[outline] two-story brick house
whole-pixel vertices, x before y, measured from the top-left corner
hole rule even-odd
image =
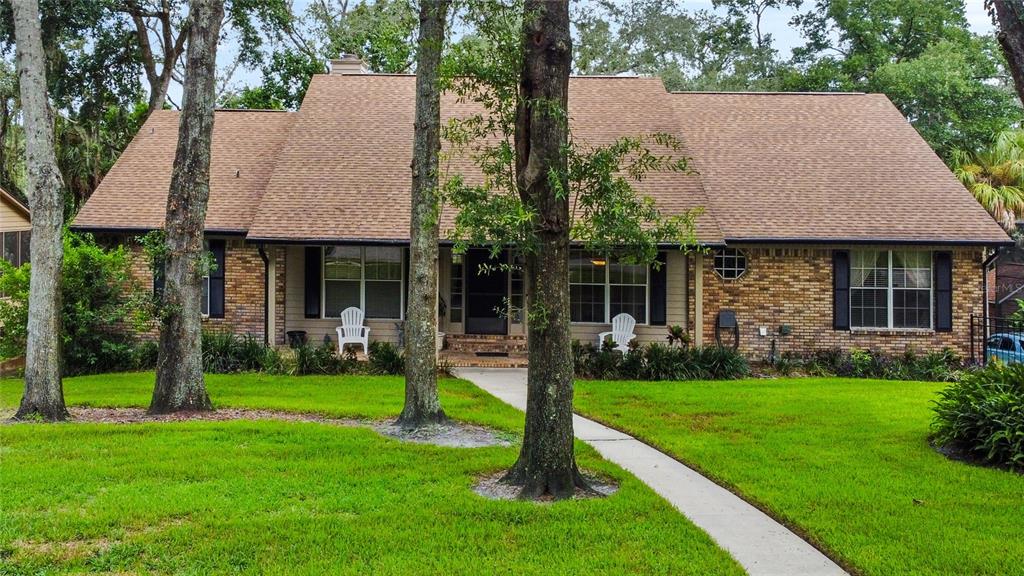
[[[685,325],[697,344],[715,342],[720,311],[735,312],[741,350],[762,359],[771,348],[809,350],[827,347],[930,350],[949,346],[967,352],[970,315],[981,313],[984,300],[982,262],[986,251],[1011,240],[960,184],[886,97],[873,94],[667,93],[658,78],[577,77],[570,80],[569,111],[575,140],[599,145],[623,136],[668,132],[681,139],[697,173],[656,173],[636,186],[667,214],[702,206],[697,231],[704,252],[686,254],[670,244],[663,247],[661,268],[633,266],[577,250],[572,254],[570,285],[574,337],[592,341],[620,311],[635,316],[641,341],[663,341],[666,325]],[[373,339],[396,340],[404,316],[415,76],[366,74],[340,63],[332,74],[314,77],[299,111],[217,111],[206,234],[219,266],[210,279],[204,309],[210,324],[284,343],[286,331],[302,330],[314,341],[333,336],[339,311],[353,305],[364,309]],[[74,227],[126,240],[162,225],[177,133],[177,112],[159,111],[153,114],[76,218]],[[521,302],[523,282],[515,273],[476,274],[485,251],[453,254],[450,241],[441,241],[439,292],[448,306],[440,327],[448,334],[524,335],[525,314],[505,317],[494,310],[502,301]],[[445,118],[464,117],[477,109],[447,94],[442,105]],[[472,172],[472,162],[455,159],[452,169]],[[452,223],[451,208],[442,215],[446,227]],[[140,258],[138,275],[149,275]]]

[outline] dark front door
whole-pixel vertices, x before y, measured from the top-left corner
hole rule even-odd
[[[507,262],[507,254],[503,251],[497,260],[489,259],[489,251],[485,249],[469,249],[466,254],[465,260],[466,288],[466,309],[465,330],[466,334],[507,334],[507,317],[501,312],[505,309],[508,283],[507,270],[496,267]],[[480,272],[482,264],[490,267],[488,272]]]

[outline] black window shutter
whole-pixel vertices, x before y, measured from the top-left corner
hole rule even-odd
[[[833,326],[835,330],[850,330],[850,252],[843,250],[835,250],[833,254],[833,277],[834,281],[833,300],[833,315],[834,319]]]
[[[953,290],[952,271],[952,252],[936,252],[934,256],[934,294],[935,298],[934,325],[935,331],[952,332],[952,294]]]
[[[305,304],[304,306],[306,318],[320,318],[321,314],[320,308],[321,302],[321,283],[322,249],[319,247],[305,247],[305,290],[304,294]]]
[[[210,271],[209,296],[209,316],[212,318],[224,318],[225,310],[225,280],[226,268],[225,270],[226,241],[222,239],[208,240],[209,251],[212,252],[215,268]]]
[[[163,266],[155,267],[153,275],[153,291],[155,296],[160,300],[162,300],[165,286],[165,278]]]
[[[409,296],[410,272],[410,262],[411,256],[410,252],[411,248],[402,248],[404,261],[403,274],[404,286],[403,284],[405,309],[403,311],[403,317],[408,310]],[[440,298],[440,286],[439,288],[438,298]]]
[[[660,264],[657,268],[651,265],[650,272],[650,300],[649,325],[666,326],[667,314],[667,275],[668,271],[667,256],[666,252],[659,252],[657,259]]]

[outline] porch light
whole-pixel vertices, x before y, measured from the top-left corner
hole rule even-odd
[[[605,266],[607,263],[607,259],[603,257],[595,257],[591,259],[591,263],[595,266],[602,267],[600,266]]]

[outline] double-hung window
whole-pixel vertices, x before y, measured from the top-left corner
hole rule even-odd
[[[325,318],[337,318],[347,307],[356,307],[363,310],[366,318],[389,319],[401,319],[403,315],[403,255],[401,247],[383,247],[336,246],[323,249],[323,313]]]
[[[571,250],[570,255],[570,314],[572,322],[591,323],[609,323],[613,317],[621,313],[631,314],[639,323],[646,323],[649,297],[649,271],[647,266],[618,262],[581,250]]]
[[[850,300],[851,304],[851,327],[858,328],[925,329],[931,328],[933,315],[932,256],[930,252],[920,251],[900,251],[867,250],[851,252]]]

